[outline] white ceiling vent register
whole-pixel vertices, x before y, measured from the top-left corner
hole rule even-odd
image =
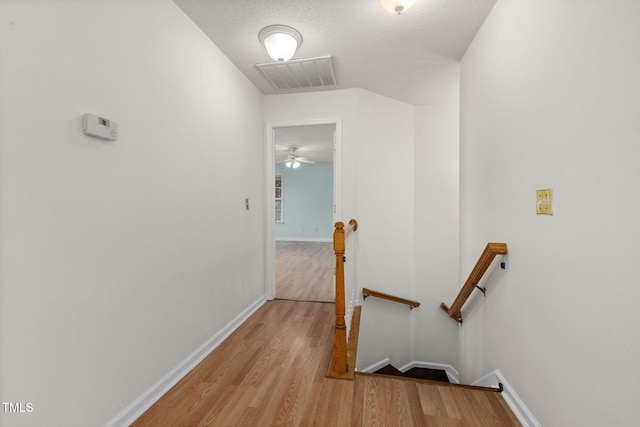
[[[273,85],[277,90],[286,91],[290,91],[298,89],[319,88],[337,88],[337,83],[333,66],[333,57],[330,55],[320,57],[296,59],[285,62],[275,62],[256,64],[256,65]]]

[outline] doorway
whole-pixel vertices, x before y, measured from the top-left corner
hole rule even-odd
[[[267,227],[266,294],[269,299],[278,298],[311,301],[334,302],[334,258],[332,240],[333,226],[336,216],[340,177],[338,165],[341,126],[338,119],[300,122],[272,123],[267,125],[267,210]]]

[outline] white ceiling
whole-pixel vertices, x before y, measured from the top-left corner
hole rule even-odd
[[[316,125],[274,128],[275,154],[275,161],[281,161],[286,159],[290,153],[290,148],[297,148],[296,155],[310,160],[316,162],[333,162],[333,147],[335,124],[326,124],[324,125]]]
[[[283,24],[296,28],[303,35],[303,41],[294,58],[300,58],[332,55],[339,88],[361,88],[415,105],[457,101],[460,60],[493,6],[496,0],[417,0],[413,7],[401,15],[392,14],[383,9],[379,0],[173,0],[265,95],[277,92],[254,64],[271,61],[257,36],[262,27],[274,24]]]

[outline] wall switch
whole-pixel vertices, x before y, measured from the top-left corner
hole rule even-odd
[[[553,193],[552,189],[547,189],[543,190],[536,190],[536,214],[540,214],[553,215],[552,207]]]
[[[245,204],[244,202],[245,210],[249,210],[249,198],[245,198]]]

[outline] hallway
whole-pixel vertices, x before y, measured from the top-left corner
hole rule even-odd
[[[450,426],[455,427],[516,426],[520,425],[499,393],[476,390],[449,385],[358,373],[354,381],[324,378],[331,353],[334,312],[334,304],[276,300],[267,303],[134,423],[132,427],[193,426],[321,426]]]

